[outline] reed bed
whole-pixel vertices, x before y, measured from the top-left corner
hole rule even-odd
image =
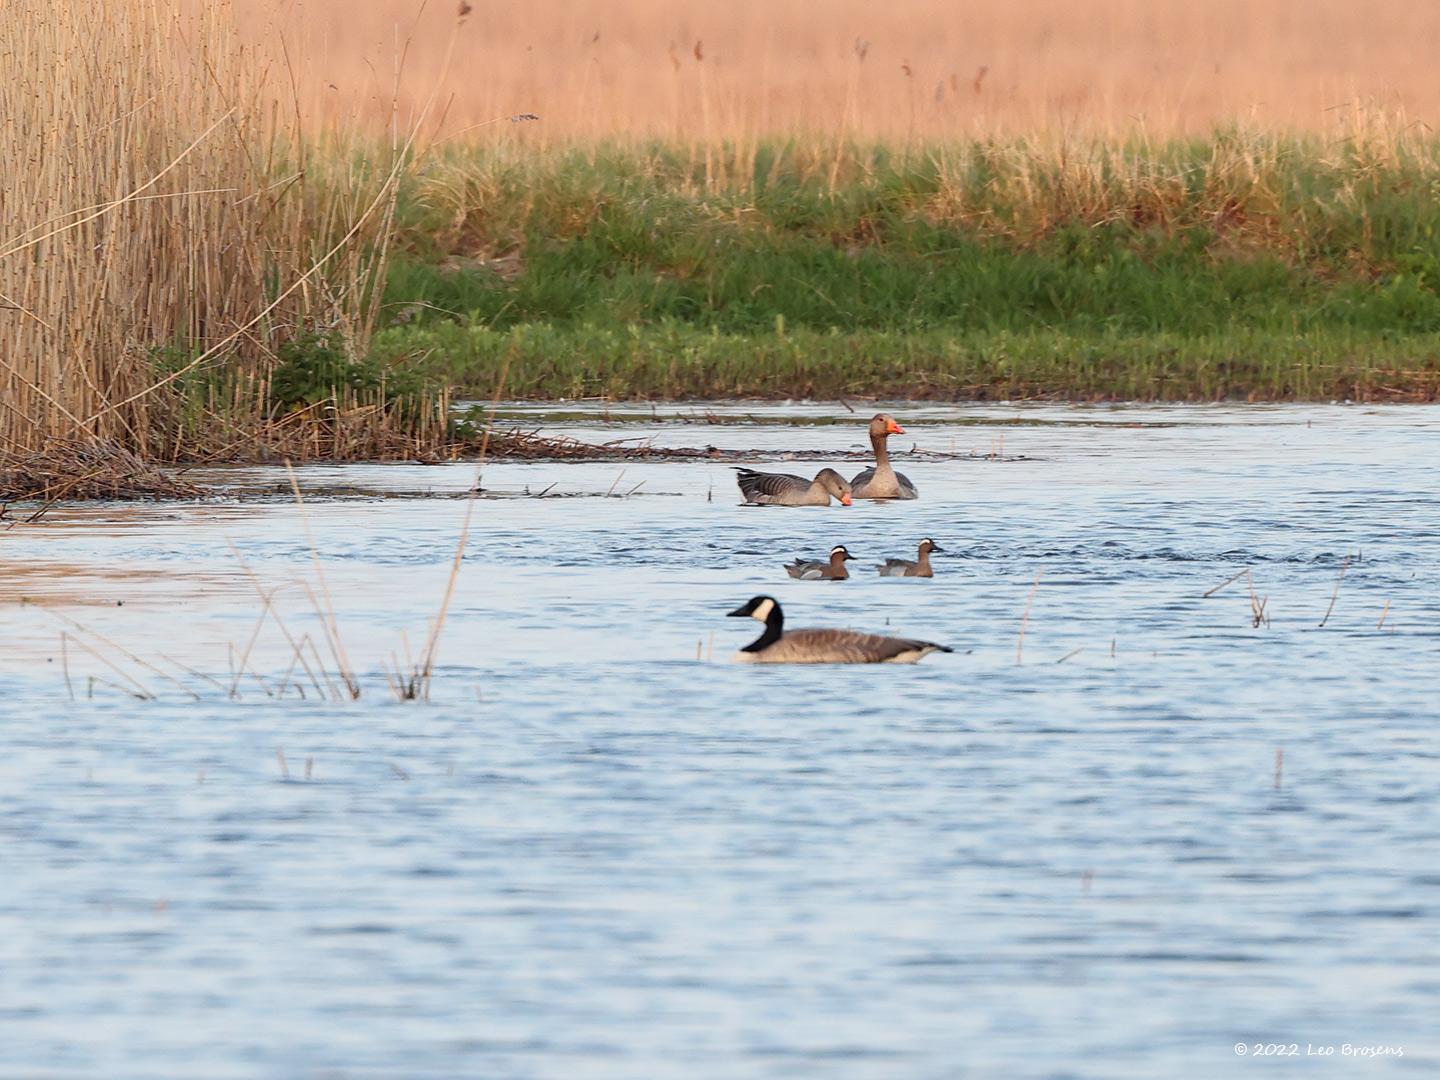
[[[532,128],[488,127],[483,136],[534,144],[639,135],[686,142],[740,141],[778,134],[837,134],[893,142],[1053,130],[1112,134],[1141,128],[1155,135],[1196,134],[1236,119],[1271,128],[1320,129],[1357,99],[1432,121],[1440,110],[1440,85],[1433,77],[1433,49],[1440,36],[1440,7],[1411,0],[1379,0],[1362,6],[1347,0],[1217,0],[1200,6],[1183,0],[970,0],[962,5],[939,0],[825,0],[736,0],[721,5],[701,0],[537,0],[521,5],[472,3],[454,66],[447,65],[453,3],[421,8],[410,0],[312,0],[302,5],[245,0],[246,33],[257,42],[285,33],[298,42],[300,96],[315,117],[360,115],[381,132],[414,116],[432,80],[448,102],[444,131],[449,134],[496,116],[531,110],[545,119]],[[405,38],[413,92],[394,103],[390,90],[393,57]]]
[[[173,0],[127,0],[91,8],[5,0],[0,15],[0,52],[8,72],[0,84],[0,167],[6,177],[0,219],[0,448],[22,454],[58,448],[57,461],[78,441],[121,447],[149,460],[174,460],[221,451],[238,458],[279,430],[334,457],[377,453],[376,428],[402,429],[417,440],[444,434],[443,404],[398,406],[379,385],[355,386],[349,370],[364,363],[384,261],[400,150],[366,160],[341,132],[310,139],[278,93],[281,71],[238,40],[226,5],[193,10]],[[298,341],[344,369],[300,400],[281,400],[266,392],[284,372],[306,371],[315,357],[293,353]]]
[[[0,448],[0,517],[5,516],[5,504],[13,502],[40,502],[47,505],[63,499],[181,499],[198,497],[202,491],[179,476],[150,464],[120,444],[99,440],[51,442],[41,451],[15,453]],[[30,515],[37,518],[44,508]]]

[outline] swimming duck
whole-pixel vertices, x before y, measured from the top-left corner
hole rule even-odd
[[[944,551],[929,538],[920,540],[918,547],[918,559],[914,561],[892,558],[886,560],[884,564],[877,566],[879,576],[904,577],[919,577],[928,578],[933,577],[933,571],[928,556],[933,552],[942,552]]]
[[[831,549],[828,562],[796,559],[785,567],[790,577],[803,580],[845,580],[850,576],[843,562],[854,558],[843,545],[838,545]]]
[[[930,642],[835,629],[802,629],[783,632],[783,615],[779,603],[772,597],[760,595],[727,615],[731,617],[749,617],[766,624],[761,636],[735,655],[736,663],[913,663],[932,652],[953,652],[950,647]]]
[[[862,471],[851,481],[852,497],[871,499],[914,499],[918,497],[918,492],[914,484],[902,474],[896,473],[890,462],[887,445],[888,437],[892,434],[904,434],[904,429],[889,414],[881,413],[873,417],[869,425],[869,435],[876,457],[876,466]]]
[[[744,468],[737,468],[737,483],[747,503],[769,505],[803,506],[828,505],[832,495],[844,505],[851,505],[852,497],[851,485],[832,468],[821,469],[812,482],[793,474],[764,473]]]

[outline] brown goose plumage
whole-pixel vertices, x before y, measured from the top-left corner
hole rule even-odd
[[[828,505],[832,495],[844,505],[850,505],[852,497],[850,486],[834,469],[821,469],[812,482],[793,474],[764,473],[744,468],[737,468],[737,483],[748,504],[800,506]]]
[[[933,578],[933,571],[929,558],[931,552],[944,552],[929,537],[921,540],[918,546],[918,559],[914,561],[892,558],[876,567],[880,576]]]
[[[760,637],[736,654],[735,661],[743,663],[913,663],[932,652],[952,652],[951,648],[936,643],[842,630],[818,629],[783,630],[783,614],[777,601],[768,596],[756,596],[744,606],[727,614],[732,617],[749,617],[765,623],[765,630]]]
[[[890,434],[904,434],[904,430],[889,414],[881,413],[873,417],[869,425],[869,436],[876,456],[877,466],[862,471],[851,480],[852,497],[871,499],[914,499],[918,497],[918,492],[914,484],[905,476],[896,472],[890,462],[887,442]]]
[[[831,550],[828,561],[805,560],[797,558],[785,567],[790,577],[803,580],[848,580],[849,574],[843,563],[854,558],[843,545],[838,545]]]

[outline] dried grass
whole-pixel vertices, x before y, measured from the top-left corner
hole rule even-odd
[[[107,440],[75,441],[51,441],[42,451],[16,452],[0,449],[0,504],[35,501],[47,504],[63,499],[182,499],[199,497],[201,490],[178,477],[145,461],[124,446]]]
[[[1361,6],[1349,0],[1081,0],[973,0],[962,5],[939,0],[825,0],[735,0],[720,5],[707,0],[534,0],[525,4],[476,4],[466,23],[454,70],[442,79],[447,132],[526,109],[539,114],[544,124],[522,129],[499,125],[486,136],[571,140],[637,135],[710,142],[798,132],[895,140],[1057,129],[1103,133],[1141,128],[1152,134],[1196,133],[1235,119],[1266,127],[1324,128],[1333,112],[1359,99],[1424,118],[1440,114],[1440,83],[1433,78],[1434,43],[1440,39],[1440,6],[1407,0],[1381,0]],[[423,88],[440,72],[455,8],[447,3],[418,12],[414,0],[314,0],[302,6],[250,0],[242,7],[249,35],[258,42],[284,32],[298,41],[300,98],[314,115],[393,131],[417,115],[419,98],[392,107],[390,88],[397,39],[414,35],[405,63]]]
[[[123,447],[149,460],[174,460],[211,454],[228,445],[236,458],[253,442],[297,441],[336,456],[377,456],[376,430],[416,429],[415,418],[387,410],[383,390],[318,403],[280,416],[266,393],[284,343],[320,333],[357,360],[365,355],[384,266],[397,179],[406,159],[404,143],[392,148],[393,161],[365,161],[342,132],[306,143],[295,102],[285,103],[283,62],[240,45],[226,4],[190,10],[186,0],[122,0],[95,8],[2,0],[0,47],[8,75],[0,83],[0,168],[5,176],[0,215],[0,445],[11,453],[52,452],[64,462],[73,443]],[[438,426],[421,418],[422,439],[444,436],[443,407]],[[351,431],[361,432],[360,446],[345,443]]]

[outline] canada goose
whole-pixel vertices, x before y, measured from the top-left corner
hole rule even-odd
[[[942,552],[944,551],[929,538],[920,540],[918,547],[918,559],[914,561],[892,558],[886,560],[884,564],[877,566],[879,576],[904,577],[919,577],[928,578],[933,577],[933,571],[928,556],[933,552]]]
[[[796,559],[785,567],[790,577],[803,580],[845,580],[850,576],[843,562],[854,558],[842,544],[831,549],[828,562]]]
[[[800,506],[828,505],[832,495],[846,506],[851,505],[852,497],[851,486],[832,468],[821,469],[812,482],[794,474],[763,473],[744,468],[737,468],[737,483],[748,504]]]
[[[904,430],[889,414],[881,413],[873,417],[869,425],[869,435],[876,458],[876,466],[862,471],[854,477],[851,483],[853,498],[882,499],[914,499],[918,497],[918,492],[914,484],[905,476],[896,472],[891,465],[887,445],[889,434],[904,434]]]
[[[934,651],[953,652],[950,647],[920,640],[896,638],[845,630],[823,629],[801,629],[783,633],[783,616],[779,603],[770,596],[755,596],[745,605],[729,613],[729,617],[751,617],[766,624],[761,636],[736,654],[735,661],[744,663],[913,663]]]

